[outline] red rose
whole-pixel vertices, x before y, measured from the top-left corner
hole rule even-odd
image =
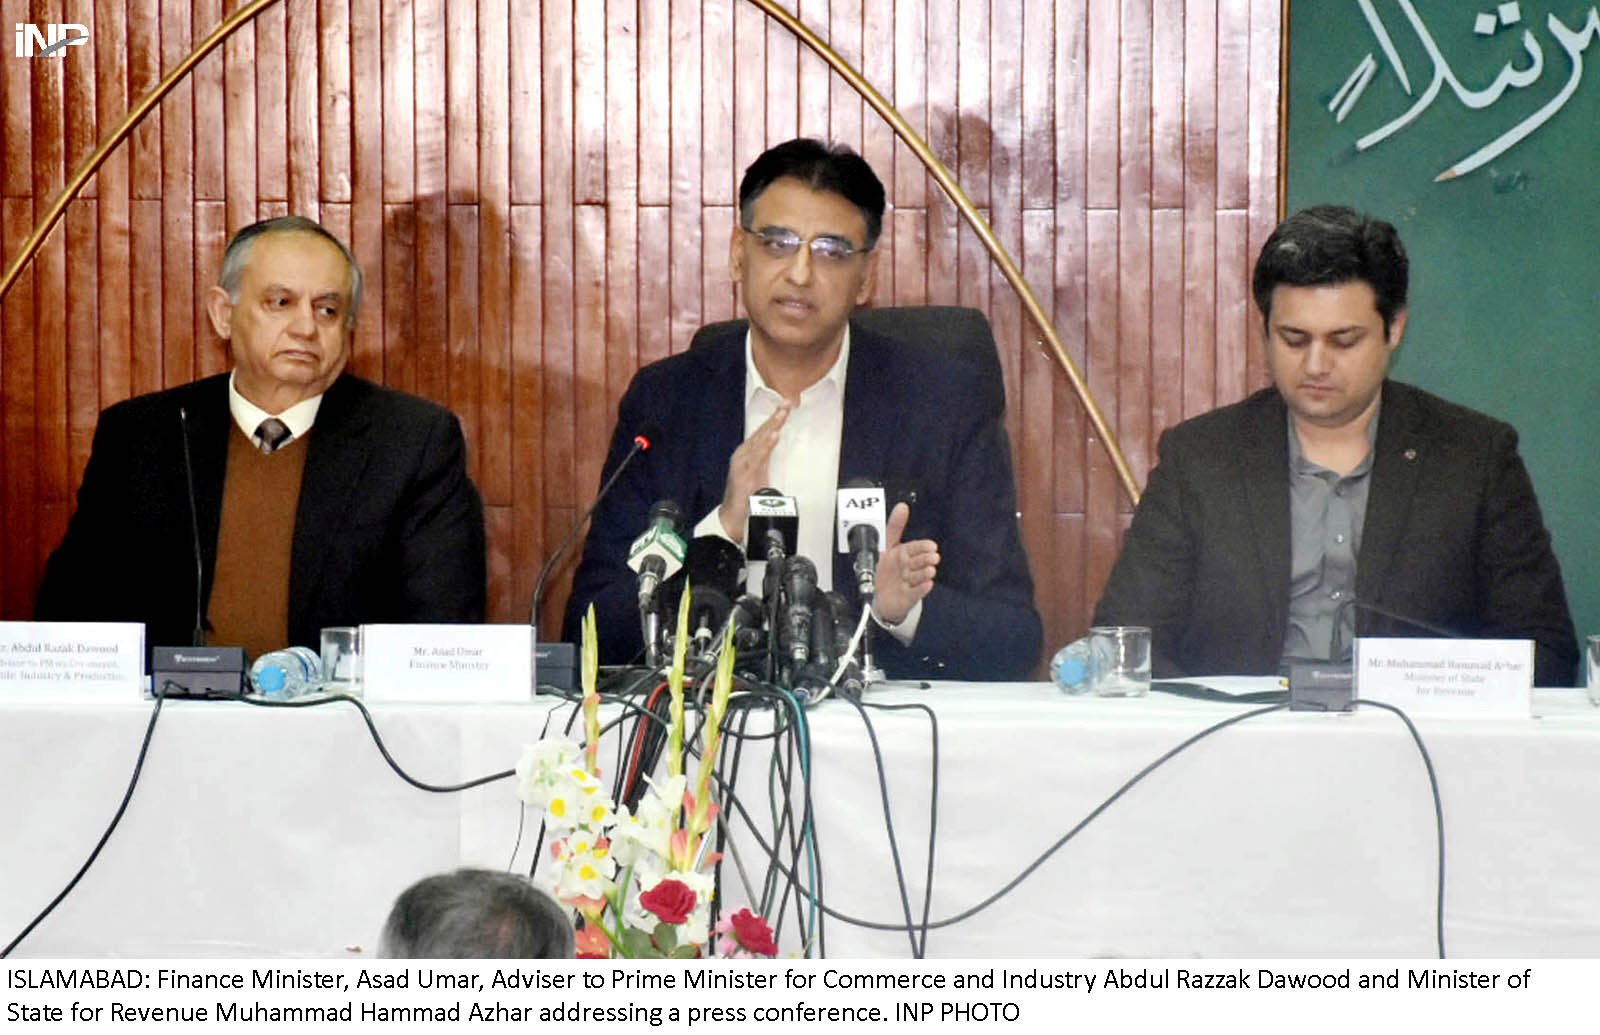
[[[640,904],[667,924],[679,924],[685,921],[696,905],[697,897],[694,891],[683,882],[669,878],[661,881],[640,896]]]
[[[778,951],[770,927],[762,917],[753,913],[747,908],[743,908],[732,915],[731,922],[734,936],[740,945],[746,950],[756,955],[771,957],[775,957]]]

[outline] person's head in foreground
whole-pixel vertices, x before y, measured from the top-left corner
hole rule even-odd
[[[406,889],[397,899],[387,919],[379,943],[379,957],[402,959],[546,959],[573,958],[575,945],[573,927],[562,906],[521,876],[495,871],[465,868],[424,878]]]

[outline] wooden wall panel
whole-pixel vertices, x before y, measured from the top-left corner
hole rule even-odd
[[[469,436],[472,470],[488,505],[492,616],[523,620],[541,562],[593,494],[617,399],[638,366],[684,348],[695,327],[739,311],[725,265],[740,173],[758,151],[796,131],[830,135],[861,150],[889,188],[877,304],[968,303],[989,312],[1001,350],[1026,540],[1051,647],[1082,631],[1115,555],[1130,508],[1078,402],[988,255],[905,145],[820,61],[746,0],[284,0],[205,61],[110,158],[0,309],[0,618],[27,617],[40,569],[69,515],[99,409],[120,399],[228,367],[227,353],[201,312],[228,232],[261,215],[289,211],[321,216],[362,258],[368,283],[350,368],[455,407]],[[899,107],[990,219],[1088,378],[1141,479],[1164,428],[1263,384],[1258,328],[1246,286],[1251,258],[1276,218],[1280,0],[785,0]],[[53,60],[0,59],[0,253],[12,254],[73,168],[115,121],[240,0],[0,0],[5,24],[58,17],[92,25],[91,44]],[[541,625],[556,621],[571,569],[556,574]]]

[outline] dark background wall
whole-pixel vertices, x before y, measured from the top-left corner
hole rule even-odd
[[[350,240],[369,277],[351,369],[451,405],[467,425],[473,473],[488,503],[493,618],[522,620],[541,559],[593,493],[616,401],[637,366],[685,346],[697,325],[736,314],[725,266],[738,174],[763,147],[803,132],[860,148],[890,188],[879,304],[964,303],[988,312],[1000,342],[1028,546],[1051,647],[1081,632],[1115,555],[1129,506],[1078,405],[979,244],[910,153],[823,63],[743,0],[285,0],[211,56],[110,158],[0,310],[0,618],[28,617],[39,568],[66,526],[98,411],[118,399],[228,368],[228,356],[199,313],[229,231],[259,217],[295,211],[317,217]],[[1160,429],[1263,383],[1246,285],[1250,261],[1277,216],[1280,0],[1091,0],[806,0],[788,5],[896,104],[958,176],[1023,268],[1108,414],[1142,484]],[[89,23],[92,41],[50,61],[0,56],[0,253],[10,257],[94,142],[235,5],[217,0],[0,0],[0,23]]]

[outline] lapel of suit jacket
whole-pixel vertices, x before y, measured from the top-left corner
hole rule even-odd
[[[1258,553],[1258,571],[1263,581],[1267,600],[1272,601],[1275,611],[1286,615],[1291,558],[1288,471],[1288,413],[1281,396],[1274,388],[1258,396],[1256,405],[1252,406],[1246,423],[1247,433],[1238,458],[1241,483],[1250,518],[1250,528]],[[1279,628],[1275,617],[1273,628]]]
[[[731,455],[744,439],[746,377],[745,372],[745,333],[735,330],[725,337],[694,350],[690,355],[701,362],[693,374],[702,383],[681,386],[694,401],[687,408],[696,418],[673,430],[673,434],[692,435],[695,460],[691,470],[701,473],[695,499],[686,501],[693,512],[708,513],[720,503],[725,489]]]
[[[324,555],[337,545],[335,531],[342,525],[342,519],[361,490],[360,480],[372,446],[368,432],[371,417],[358,406],[363,384],[344,374],[326,392],[309,439],[296,517],[291,556],[289,614],[291,627],[320,587]]]
[[[881,482],[885,476],[885,467],[894,421],[895,395],[887,389],[886,357],[882,350],[880,340],[869,332],[853,325],[851,331],[851,351],[846,373],[839,465],[839,478],[841,485],[859,477]]]
[[[228,375],[222,374],[196,383],[195,390],[183,405],[187,412],[187,435],[194,483],[195,515],[202,559],[205,598],[208,602],[215,569],[229,439],[236,431],[229,404]],[[188,492],[186,484],[180,491]]]
[[[1376,602],[1382,595],[1376,591],[1388,579],[1407,522],[1415,494],[1426,433],[1419,425],[1419,414],[1405,387],[1386,380],[1383,387],[1366,510],[1362,527],[1362,541],[1357,563],[1357,599]]]

